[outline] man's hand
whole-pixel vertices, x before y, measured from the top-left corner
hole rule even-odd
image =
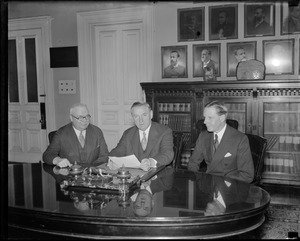
[[[146,158],[142,160],[141,163],[140,168],[144,171],[148,171],[150,169],[151,165],[151,160]]]
[[[57,157],[53,160],[53,164],[56,165],[61,168],[67,167],[71,167],[72,165],[69,161],[68,159],[64,158]]]

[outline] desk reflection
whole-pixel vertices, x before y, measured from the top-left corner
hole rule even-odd
[[[270,195],[264,190],[259,187],[240,181],[198,172],[194,172],[168,167],[162,170],[154,177],[139,188],[134,188],[125,195],[86,189],[78,191],[77,189],[65,189],[62,183],[70,176],[53,169],[54,166],[41,163],[29,164],[8,164],[8,200],[9,216],[8,224],[37,229],[46,229],[54,234],[58,228],[62,234],[67,236],[70,232],[83,234],[95,238],[103,235],[121,238],[125,234],[135,238],[140,237],[157,238],[188,237],[207,238],[229,236],[235,233],[240,233],[255,229],[264,222],[264,213],[270,202]],[[103,225],[110,228],[101,228]],[[66,220],[70,220],[69,224]]]

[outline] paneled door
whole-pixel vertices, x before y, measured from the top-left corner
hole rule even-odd
[[[20,162],[39,162],[42,158],[42,154],[46,148],[48,143],[47,138],[46,109],[45,74],[45,69],[43,64],[45,60],[43,48],[43,32],[42,28],[32,28],[31,23],[36,27],[36,23],[31,18],[27,27],[23,24],[19,24],[13,21],[9,23],[8,42],[8,128],[8,139],[9,161]]]
[[[150,5],[145,7],[135,7],[120,9],[110,9],[97,12],[78,14],[79,52],[80,77],[81,93],[81,100],[89,106],[93,123],[99,126],[103,131],[105,139],[110,150],[116,146],[124,130],[132,126],[133,122],[130,112],[130,108],[133,102],[143,100],[143,93],[139,83],[151,80],[152,66],[152,9]]]

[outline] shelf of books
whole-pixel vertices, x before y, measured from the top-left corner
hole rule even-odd
[[[263,173],[264,182],[272,183],[276,183],[278,182],[287,184],[298,185],[300,184],[300,103],[294,102],[286,102],[284,103],[264,103],[264,135],[269,141],[276,140],[273,146],[267,150],[264,166],[264,175]]]
[[[191,138],[192,119],[191,114],[191,103],[185,103],[187,102],[181,103],[177,102],[175,103],[171,102],[173,103],[158,103],[158,122],[165,125],[169,126],[174,132],[182,132],[183,134],[183,149],[188,146],[190,146]]]

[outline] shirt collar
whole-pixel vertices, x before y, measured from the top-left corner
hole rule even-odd
[[[218,138],[219,144],[223,136],[227,126],[227,124],[225,124],[225,125],[218,133],[214,132],[214,136],[216,133],[218,136]]]
[[[73,125],[73,128],[78,138],[78,136],[79,136],[81,131],[76,129]],[[83,130],[82,133],[85,138],[86,132],[86,130]]]
[[[145,131],[139,130],[139,134],[141,139],[143,138],[143,132],[147,133],[146,134],[146,138],[148,139],[149,132],[151,127],[151,123],[149,126]]]

